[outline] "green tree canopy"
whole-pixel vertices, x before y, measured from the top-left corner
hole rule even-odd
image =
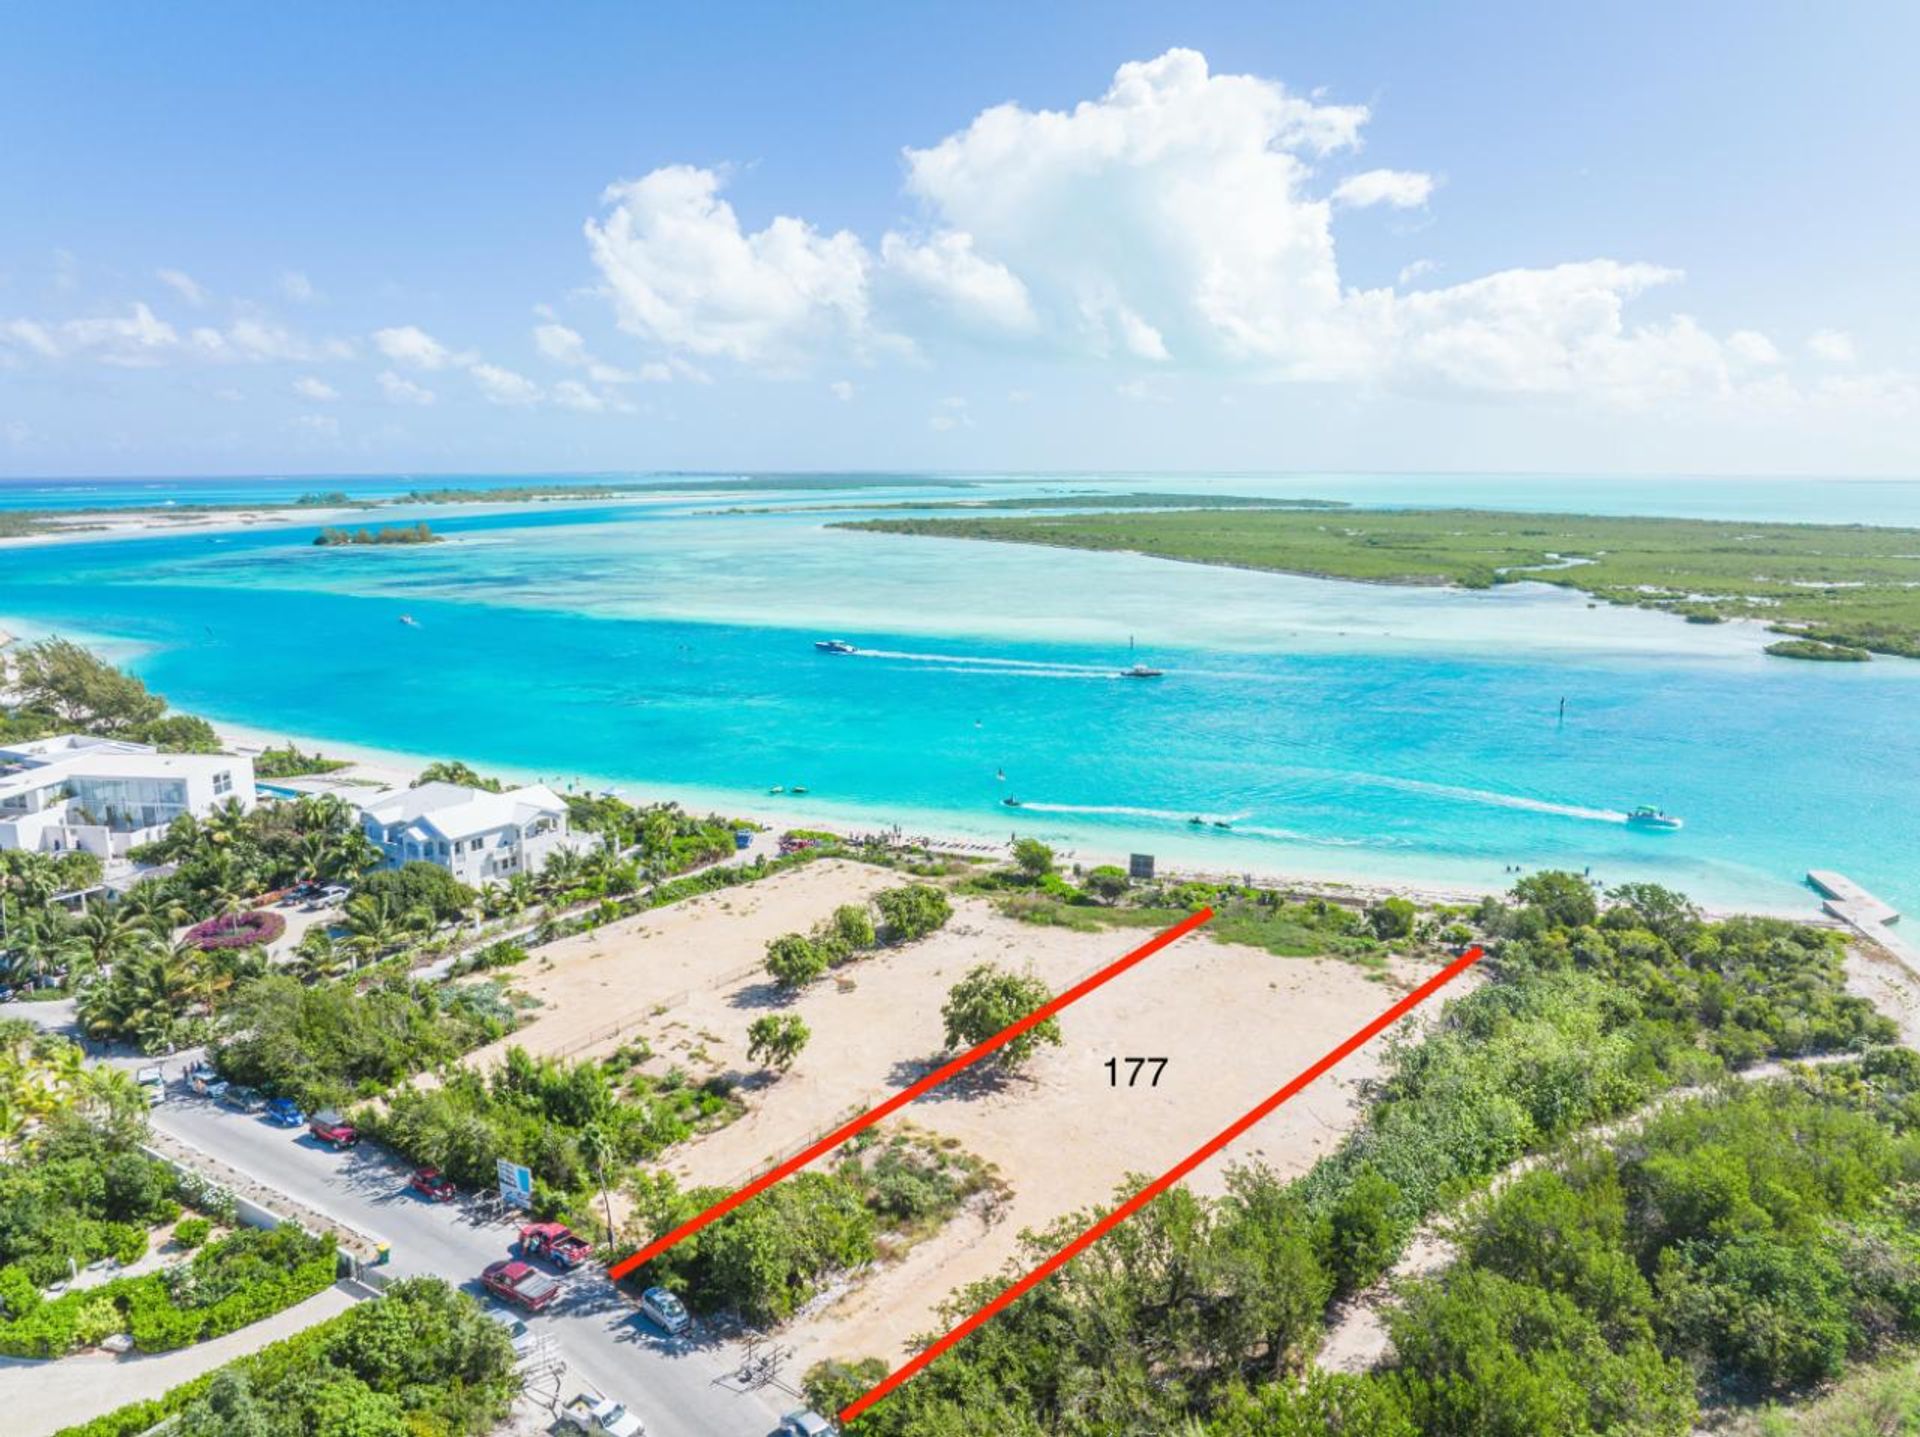
[[[988,1039],[1048,1003],[1053,996],[1044,982],[1030,974],[1015,974],[991,964],[977,965],[950,990],[942,1010],[948,1048],[969,1047]],[[1003,1070],[1011,1071],[1027,1062],[1042,1044],[1058,1045],[1062,1042],[1058,1018],[1047,1018],[998,1049],[991,1059]]]

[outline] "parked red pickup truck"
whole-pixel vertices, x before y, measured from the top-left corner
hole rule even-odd
[[[353,1147],[359,1140],[358,1130],[336,1110],[326,1109],[312,1115],[308,1121],[309,1132],[315,1138],[336,1148]]]
[[[557,1223],[541,1223],[523,1227],[519,1234],[519,1247],[523,1257],[542,1257],[560,1268],[569,1270],[578,1267],[592,1255],[591,1244],[571,1231],[566,1225]]]
[[[559,1282],[523,1261],[504,1260],[490,1265],[483,1272],[481,1280],[488,1291],[501,1299],[531,1312],[540,1310],[552,1302],[562,1290]]]

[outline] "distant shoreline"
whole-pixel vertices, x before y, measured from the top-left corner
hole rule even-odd
[[[1487,884],[1302,871],[1259,863],[1212,864],[1161,858],[1156,862],[1157,879],[1237,882],[1249,877],[1262,885],[1358,905],[1401,896],[1424,906],[1475,904],[1485,897],[1505,894],[1517,873],[1504,882]],[[850,838],[891,830],[894,826],[878,813],[864,821],[749,801],[742,807],[723,794],[668,785],[624,782],[590,774],[550,775],[508,764],[480,764],[482,771],[517,783],[544,782],[561,794],[615,791],[632,803],[670,802],[726,814],[773,830],[809,829]],[[247,754],[292,743],[300,750],[350,760],[354,767],[331,774],[263,782],[283,785],[313,783],[349,791],[368,783],[406,787],[434,758],[211,719],[226,746]],[[956,854],[1004,860],[1011,857],[1011,843],[974,833],[944,830],[937,823],[905,827],[902,839]],[[1711,917],[1758,913],[1820,923],[1811,894],[1805,907],[1750,902],[1732,905],[1700,903]],[[1129,849],[1060,849],[1061,859],[1087,867],[1110,863],[1127,866]]]

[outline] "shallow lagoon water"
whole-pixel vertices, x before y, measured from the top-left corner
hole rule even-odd
[[[904,483],[900,492],[694,498],[503,513],[435,512],[432,522],[455,542],[418,549],[316,550],[309,527],[0,550],[0,613],[35,627],[127,642],[138,670],[182,708],[259,728],[723,804],[984,836],[1032,833],[1100,854],[1136,850],[1226,869],[1500,885],[1508,864],[1589,867],[1605,881],[1653,877],[1717,904],[1804,908],[1806,867],[1839,867],[1901,906],[1920,907],[1920,744],[1914,743],[1920,664],[1806,665],[1763,658],[1752,626],[1697,627],[1538,584],[1474,593],[1334,583],[1101,554],[831,531],[819,503],[863,508],[893,497],[954,498]],[[1768,490],[1772,518],[1860,490],[1891,520],[1914,495],[1898,484]],[[1219,490],[1347,497],[1334,482],[1220,480]],[[1738,502],[1724,481],[1668,485],[1668,509]],[[1622,811],[1643,801],[1686,815],[1682,833],[1629,829]],[[1119,681],[1130,635],[1168,678]],[[1492,480],[1454,486],[1443,502],[1488,504]],[[815,654],[811,641],[831,635],[861,646],[851,659]],[[1174,489],[1176,481],[1132,479],[1104,487]],[[807,798],[766,794],[802,783]]]

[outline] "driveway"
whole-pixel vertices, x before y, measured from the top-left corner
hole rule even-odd
[[[490,1218],[468,1197],[447,1205],[427,1201],[407,1189],[408,1166],[374,1143],[338,1154],[308,1137],[182,1094],[177,1085],[168,1102],[153,1110],[154,1126],[321,1214],[391,1244],[391,1276],[439,1275],[481,1297],[477,1276],[486,1265],[509,1254],[514,1224]],[[568,1366],[558,1386],[562,1401],[587,1384],[630,1404],[647,1422],[650,1437],[768,1437],[782,1412],[802,1405],[792,1392],[769,1388],[745,1391],[735,1377],[744,1359],[739,1344],[717,1340],[672,1341],[638,1319],[628,1298],[595,1270],[567,1276],[562,1297],[552,1308],[528,1319],[535,1332],[550,1339]],[[786,1373],[783,1381],[797,1388],[799,1373]]]

